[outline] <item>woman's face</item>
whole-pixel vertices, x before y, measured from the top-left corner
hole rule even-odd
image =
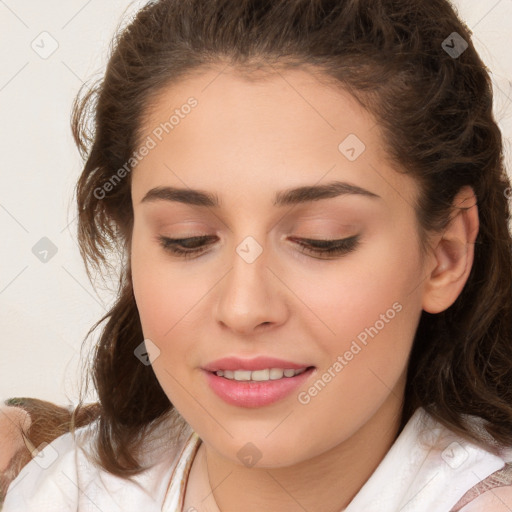
[[[411,177],[397,172],[386,160],[381,135],[374,119],[349,94],[326,86],[305,70],[281,71],[259,81],[247,81],[232,71],[210,69],[169,88],[158,98],[144,127],[143,144],[132,178],[132,198],[135,218],[131,251],[134,292],[155,373],[168,398],[203,440],[223,456],[236,462],[246,453],[260,459],[259,466],[285,466],[311,458],[344,442],[376,417],[397,418],[400,412],[408,357],[421,311],[428,260],[421,257],[414,203],[419,190]],[[243,369],[233,377],[270,380],[250,383],[217,376],[206,369],[226,369],[227,363],[213,363],[225,357],[239,358],[230,369]],[[209,237],[177,248],[200,250],[186,258],[171,251],[172,245],[164,246],[159,238]],[[304,240],[339,240],[339,251],[330,254],[306,245]],[[309,368],[295,378],[264,369]],[[285,362],[265,361],[258,367],[253,358],[277,358]]]

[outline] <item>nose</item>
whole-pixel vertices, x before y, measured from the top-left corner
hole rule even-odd
[[[255,250],[251,245],[240,244],[232,259],[232,268],[219,285],[215,313],[216,319],[223,327],[239,334],[252,334],[264,329],[283,324],[287,319],[289,312],[286,289],[282,282],[283,278],[272,266],[268,256],[268,252],[264,249],[254,260],[245,253],[243,249]]]

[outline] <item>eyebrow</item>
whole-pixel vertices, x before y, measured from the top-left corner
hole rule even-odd
[[[374,199],[381,197],[376,194],[358,186],[343,182],[335,181],[326,184],[318,185],[305,186],[279,191],[274,198],[272,204],[277,207],[304,203],[346,195],[359,195]],[[151,189],[146,193],[141,202],[165,201],[178,202],[191,205],[217,208],[221,205],[217,195],[200,190],[179,188],[166,186]]]

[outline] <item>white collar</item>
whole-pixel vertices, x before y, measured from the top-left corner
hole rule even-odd
[[[433,512],[448,512],[468,490],[494,472],[504,467],[504,460],[479,446],[469,442],[447,429],[420,408],[415,412],[377,468],[343,512]],[[191,466],[201,441],[197,433],[192,432],[184,446],[172,474],[162,508],[162,512],[182,512],[187,482]]]

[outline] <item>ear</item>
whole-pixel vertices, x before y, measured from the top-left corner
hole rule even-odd
[[[453,200],[453,211],[451,220],[443,233],[435,237],[431,246],[431,253],[428,264],[432,269],[425,283],[423,297],[423,308],[426,312],[435,314],[444,311],[453,304],[461,292],[469,276],[474,261],[474,246],[479,227],[477,200],[472,188],[468,186],[462,188]]]

